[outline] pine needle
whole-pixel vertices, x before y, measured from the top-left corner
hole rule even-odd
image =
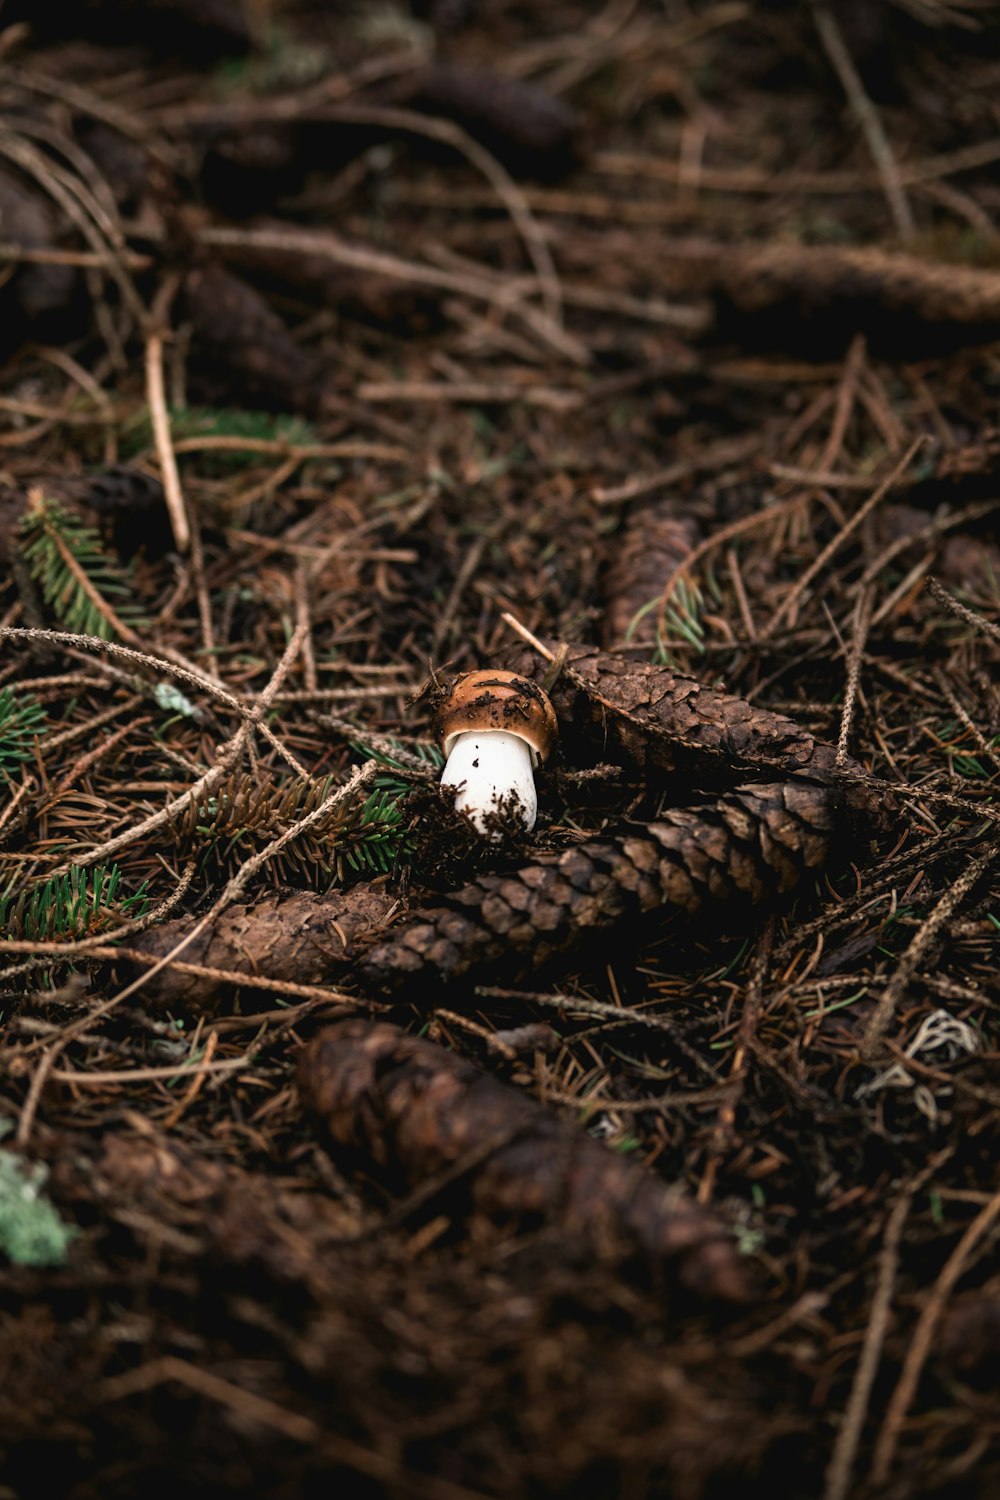
[[[30,759],[34,738],[43,731],[47,723],[47,715],[40,703],[30,694],[16,694],[9,686],[0,690],[0,783],[7,782],[18,765]]]
[[[134,917],[142,916],[148,903],[145,883],[135,892],[118,900],[122,873],[117,865],[99,865],[90,870],[77,866],[61,876],[52,878],[30,891],[24,888],[15,891],[13,880],[0,895],[0,929],[6,937],[32,940],[75,939],[102,931],[109,925],[112,914]]]

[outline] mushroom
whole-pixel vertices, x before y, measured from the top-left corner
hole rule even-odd
[[[538,805],[532,770],[548,758],[558,733],[556,716],[547,695],[532,681],[512,672],[483,670],[466,674],[456,679],[437,712],[436,728],[446,761],[440,784],[459,788],[454,807],[468,816],[481,834],[499,838],[499,831],[487,829],[487,816],[508,808],[529,831],[535,824]]]

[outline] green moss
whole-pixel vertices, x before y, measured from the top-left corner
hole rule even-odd
[[[48,1173],[45,1165],[27,1162],[18,1152],[0,1149],[0,1249],[12,1262],[22,1265],[50,1266],[64,1264],[68,1247],[76,1232],[73,1227],[63,1223],[56,1210],[42,1192]],[[11,1122],[0,1122],[5,1127],[0,1134],[6,1134]]]

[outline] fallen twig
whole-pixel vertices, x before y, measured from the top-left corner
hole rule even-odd
[[[871,1478],[876,1485],[884,1483],[888,1476],[896,1451],[903,1422],[911,1404],[939,1322],[950,1295],[966,1268],[969,1258],[1000,1214],[1000,1191],[986,1203],[968,1227],[945,1264],[924,1306],[896,1387],[890,1400],[876,1445]]]
[[[903,240],[913,238],[915,224],[900,176],[899,167],[887,137],[878,112],[866,92],[835,16],[828,6],[814,1],[814,14],[817,31],[823,46],[862,128],[898,233]]]
[[[155,444],[162,474],[163,490],[176,548],[182,555],[190,549],[191,531],[172,440],[164,386],[163,357],[163,330],[168,308],[177,288],[176,278],[168,278],[154,300],[145,346],[146,391]]]

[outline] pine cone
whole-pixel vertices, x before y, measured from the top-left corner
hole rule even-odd
[[[299,1071],[300,1096],[338,1144],[363,1153],[368,1167],[399,1170],[412,1190],[467,1161],[468,1168],[453,1185],[449,1207],[464,1196],[478,1211],[509,1222],[548,1220],[568,1234],[582,1236],[604,1260],[624,1259],[637,1251],[655,1264],[674,1265],[681,1283],[707,1297],[742,1302],[754,1294],[721,1222],[714,1214],[584,1134],[570,1129],[544,1106],[433,1043],[383,1023],[345,1021],[323,1031],[302,1052]]]
[[[836,748],[784,715],[776,714],[664,667],[586,646],[569,646],[562,671],[548,692],[560,722],[560,738],[569,759],[584,763],[589,759],[619,758],[621,762],[644,772],[692,774],[705,781],[730,783],[751,774],[856,774],[863,769],[848,756],[838,769]],[[531,650],[520,648],[504,655],[503,666],[540,681],[548,669]],[[880,798],[869,797],[869,818],[879,827],[885,811]]]
[[[623,645],[652,647],[657,640],[657,611],[656,604],[666,579],[683,563],[697,542],[700,528],[694,516],[676,514],[676,501],[672,495],[667,500],[631,511],[625,524],[606,581],[605,643],[610,649]]]
[[[375,994],[427,982],[448,982],[495,963],[526,972],[578,943],[588,932],[610,927],[660,907],[695,917],[709,906],[735,912],[792,894],[810,872],[826,865],[836,835],[851,821],[851,791],[795,780],[784,783],[741,788],[706,806],[670,811],[659,821],[618,838],[590,840],[506,874],[483,874],[432,908],[418,911],[361,960],[362,979]]]
[[[185,285],[185,308],[194,328],[193,343],[198,373],[211,392],[217,382],[221,390],[231,393],[237,381],[246,402],[265,408],[288,408],[314,417],[322,406],[323,384],[328,373],[323,360],[304,351],[295,343],[283,321],[252,287],[217,263],[189,272]]]

